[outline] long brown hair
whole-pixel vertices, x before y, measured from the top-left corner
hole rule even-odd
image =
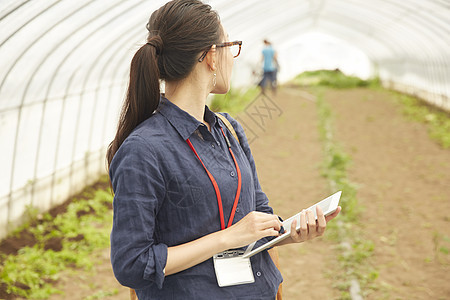
[[[176,81],[186,78],[193,69],[198,60],[198,56],[214,44],[219,43],[223,33],[221,29],[219,16],[210,6],[197,0],[175,0],[169,2],[157,10],[153,12],[146,27],[149,32],[147,42],[135,54],[131,63],[129,84],[127,94],[120,115],[116,134],[114,139],[109,145],[106,156],[109,167],[116,152],[127,137],[140,123],[149,118],[158,107],[160,99],[160,84],[159,80]]]

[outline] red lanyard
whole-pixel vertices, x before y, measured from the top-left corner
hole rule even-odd
[[[199,156],[189,139],[186,140],[191,149],[199,160],[203,166],[213,185],[216,194],[219,210],[221,226],[222,230],[230,226],[231,226],[236,210],[238,202],[240,195],[242,181],[240,169],[238,165],[237,161],[231,148],[231,145],[229,141],[222,128],[221,129],[222,133],[225,138],[229,151],[232,157],[236,168],[238,179],[238,185],[233,206],[228,223],[227,227],[225,227],[223,208],[221,196],[219,188],[217,183],[213,176],[206,167]]]

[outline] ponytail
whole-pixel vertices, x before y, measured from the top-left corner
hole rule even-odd
[[[160,99],[160,88],[159,81],[160,75],[157,60],[162,51],[162,39],[158,36],[154,36],[137,51],[132,60],[130,70],[130,77],[127,95],[120,114],[117,131],[114,139],[109,145],[107,151],[107,157],[108,169],[115,154],[123,142],[140,123],[149,118],[158,107]]]

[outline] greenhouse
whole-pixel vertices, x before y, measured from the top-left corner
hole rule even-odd
[[[342,212],[322,239],[296,247],[279,247],[285,299],[340,299],[444,299],[449,297],[450,237],[448,210],[450,205],[450,2],[445,0],[303,0],[267,1],[205,0],[217,12],[230,41],[242,41],[239,56],[234,59],[230,91],[224,96],[208,95],[207,104],[213,111],[226,111],[242,125],[256,162],[259,180],[276,215],[286,218],[339,190],[343,191]],[[147,24],[151,13],[169,1],[108,0],[5,0],[0,2],[0,164],[0,239],[6,240],[25,226],[34,226],[46,220],[48,215],[100,180],[104,193],[98,196],[108,203],[107,218],[101,220],[106,239],[97,248],[108,249],[112,220],[106,151],[115,136],[130,77],[130,64],[135,53],[148,42]],[[0,246],[0,300],[13,295],[34,299],[45,299],[53,293],[47,286],[50,281],[62,293],[59,299],[128,299],[128,290],[118,284],[111,271],[101,273],[107,280],[91,289],[82,287],[79,291],[54,273],[33,284],[8,275],[9,254]],[[269,41],[277,57],[276,91],[262,89],[264,40]],[[42,244],[30,228],[38,242],[29,246],[44,251],[46,238]],[[65,238],[58,232],[53,237],[61,237],[63,250]],[[71,285],[88,286],[88,282],[78,282]],[[161,93],[167,83],[161,80]],[[80,220],[85,214],[74,212]],[[73,238],[89,233],[79,232]]]

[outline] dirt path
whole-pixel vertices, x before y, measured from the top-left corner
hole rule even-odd
[[[275,114],[266,118],[267,122],[263,128],[255,126],[256,117],[252,119],[246,113],[242,118],[248,129],[256,132],[258,136],[251,145],[252,151],[256,162],[261,185],[268,196],[276,214],[286,218],[324,198],[330,194],[326,180],[320,176],[319,164],[323,159],[322,152],[322,146],[319,140],[317,112],[314,97],[305,92],[287,88],[280,91],[274,101],[281,111],[281,115]],[[325,276],[328,264],[334,259],[329,246],[324,240],[320,239],[315,241],[298,245],[291,245],[279,248],[281,266],[284,279],[283,292],[285,299],[333,299],[340,294],[332,288],[333,280]],[[264,108],[265,104],[270,107],[270,102],[266,103],[261,99],[254,102],[247,111],[249,114],[255,111],[251,106],[259,105],[259,113],[269,115]]]
[[[378,289],[366,299],[450,299],[450,258],[441,247],[450,248],[450,232],[448,212],[450,208],[450,151],[442,149],[429,139],[424,125],[408,122],[401,114],[397,105],[384,99],[391,97],[386,91],[357,90],[329,91],[325,96],[335,115],[334,126],[335,138],[343,145],[345,152],[351,155],[353,163],[349,173],[350,179],[359,185],[358,200],[365,209],[360,219],[367,239],[373,240],[376,246],[374,256],[370,261],[379,270]],[[318,133],[316,105],[308,93],[290,88],[282,89],[272,103],[269,99],[257,99],[247,110],[238,117],[246,129],[257,165],[260,181],[277,214],[286,217],[330,194],[327,182],[320,174],[319,165],[323,159],[323,152]],[[286,246],[279,249],[282,271],[284,278],[284,299],[335,299],[341,294],[332,287],[334,283],[330,267],[335,265],[335,253],[332,244],[323,238],[305,244]],[[117,288],[117,294],[97,299],[128,299],[128,290],[119,286],[113,277],[109,263],[108,254],[106,250],[97,255],[98,265],[92,273],[69,274],[62,279],[58,287],[64,290],[65,294],[52,296],[52,300],[82,299],[99,291],[110,292]]]
[[[359,185],[358,194],[359,203],[365,207],[361,220],[367,238],[375,242],[374,264],[380,272],[378,282],[383,287],[368,298],[373,299],[450,299],[450,258],[444,248],[450,249],[450,217],[450,151],[442,149],[428,137],[425,125],[405,120],[398,105],[391,101],[385,100],[393,98],[388,91],[354,90],[330,91],[325,95],[335,115],[335,135],[345,148],[345,152],[352,156],[353,164],[349,172],[350,179]]]

